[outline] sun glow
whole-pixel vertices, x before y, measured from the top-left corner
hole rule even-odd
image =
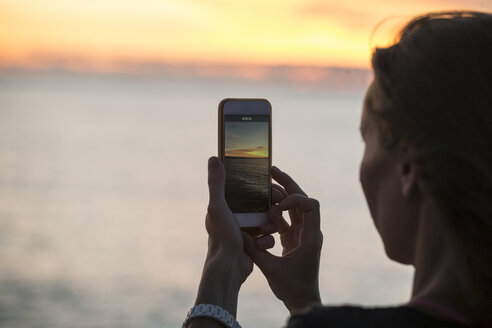
[[[386,17],[395,15],[408,17],[426,11],[448,9],[461,3],[457,0],[402,1],[378,0],[373,1],[355,0],[346,2],[310,0],[301,2],[293,0],[250,1],[200,0],[142,0],[137,3],[127,0],[84,1],[66,0],[0,0],[0,67],[17,67],[40,68],[60,67],[79,70],[115,71],[124,70],[132,63],[187,63],[210,64],[313,65],[368,68],[371,49],[369,42],[371,32],[375,25]],[[476,0],[474,9],[491,10],[492,6]],[[473,5],[474,1],[468,1],[467,6]]]
[[[228,157],[232,157],[251,158],[268,158],[268,149],[264,147],[256,147],[254,148],[230,150],[226,153],[227,158]]]

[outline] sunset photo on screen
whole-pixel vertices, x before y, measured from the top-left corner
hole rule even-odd
[[[225,155],[224,162],[227,174],[225,190],[227,202],[232,211],[236,213],[243,213],[264,212],[268,210],[269,204],[269,193],[268,189],[269,173],[269,137],[268,126],[269,128],[268,116],[252,116],[250,120],[241,120],[241,117],[233,116],[226,116],[225,121]]]

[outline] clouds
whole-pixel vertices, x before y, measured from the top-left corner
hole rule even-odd
[[[235,157],[256,158],[268,158],[268,150],[267,148],[262,146],[257,146],[259,147],[255,147],[243,149],[238,149],[228,150],[225,155],[228,157]]]
[[[268,147],[269,143],[268,126],[268,122],[231,122],[225,121],[225,155],[232,157],[261,158],[267,158],[269,152]]]

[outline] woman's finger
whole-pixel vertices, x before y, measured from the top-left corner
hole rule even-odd
[[[301,211],[297,208],[292,208],[294,209],[289,209],[288,211],[290,219],[292,225],[298,225],[302,224],[302,215]]]
[[[284,216],[280,216],[279,218],[278,216],[277,225],[278,229],[277,230],[280,235],[281,235],[289,231],[290,226],[287,222],[283,217]]]
[[[279,190],[273,186],[272,187],[272,204],[276,204],[280,202],[281,201],[287,197]]]
[[[265,276],[270,277],[272,272],[279,269],[279,265],[282,259],[272,254],[265,250],[258,249],[255,242],[254,238],[248,234],[244,233],[243,234],[244,251],[255,263],[265,275]]]
[[[279,210],[287,210],[292,209],[297,207],[302,213],[302,236],[308,240],[311,238],[317,238],[319,234],[320,230],[320,218],[319,203],[317,200],[309,198],[305,196],[297,194],[292,194],[284,200],[278,204]]]
[[[314,199],[308,198],[307,196],[299,194],[291,194],[277,205],[279,210],[283,211],[293,209],[297,207],[303,212],[307,212],[310,211],[318,206],[318,202]]]
[[[209,205],[213,205],[225,202],[225,198],[224,191],[226,174],[225,169],[222,163],[218,158],[214,156],[209,158],[208,163],[208,175],[209,197]]]
[[[262,236],[256,239],[255,240],[256,247],[261,250],[265,250],[274,247],[275,243],[273,236],[269,235],[264,235],[266,236]]]
[[[306,194],[292,178],[286,173],[282,171],[274,165],[272,168],[272,176],[278,183],[284,187],[288,194],[293,194],[295,193],[307,196]]]
[[[284,198],[288,196],[288,192],[280,185],[274,183],[273,185],[272,183],[272,188],[273,188],[281,192],[284,197]]]
[[[262,234],[271,234],[277,232],[278,228],[278,217],[282,215],[282,212],[279,210],[277,205],[272,205],[268,211],[267,214],[267,219],[265,223],[260,226],[260,230]]]

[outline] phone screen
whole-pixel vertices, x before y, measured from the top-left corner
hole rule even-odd
[[[269,130],[270,124],[268,115],[224,115],[224,163],[227,175],[226,178],[225,190],[226,200],[232,212],[237,213],[248,213],[265,212],[268,210],[270,201],[269,196],[269,162],[270,151],[269,146]]]

